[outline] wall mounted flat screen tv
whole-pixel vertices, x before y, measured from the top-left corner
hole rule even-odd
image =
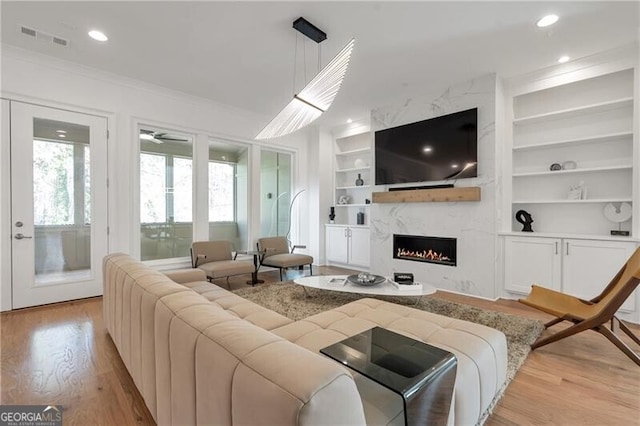
[[[439,181],[477,177],[477,108],[472,109],[375,132],[375,181],[377,185]]]

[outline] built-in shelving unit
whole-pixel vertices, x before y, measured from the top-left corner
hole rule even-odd
[[[598,294],[640,244],[640,139],[637,132],[640,127],[640,110],[637,104],[640,93],[637,52],[629,50],[614,51],[505,81],[507,124],[502,185],[503,189],[503,216],[500,237],[501,262],[504,268],[502,278],[505,297],[516,298],[529,293],[533,282],[587,300]],[[617,314],[622,319],[640,323],[640,290],[630,295]],[[622,223],[614,222],[616,209],[623,210],[623,203],[631,205],[632,218]],[[518,223],[516,216],[526,223]]]
[[[365,225],[368,224],[369,214],[369,205],[366,200],[371,200],[372,181],[373,177],[371,169],[372,159],[372,150],[371,133],[367,132],[336,138],[334,148],[334,205],[336,209],[336,215],[335,224],[352,225],[357,225],[357,214],[361,211],[365,216]],[[358,177],[363,181],[363,185],[355,185]]]
[[[512,97],[512,134],[510,183],[511,187],[511,230],[518,231],[522,227],[514,218],[516,211],[525,210],[533,216],[534,233],[591,235],[611,238],[610,230],[619,228],[604,217],[603,210],[608,203],[632,203],[634,191],[633,177],[638,155],[634,150],[634,70],[630,68],[602,74],[593,73],[590,78],[576,79],[565,84],[537,86],[545,88],[529,91],[524,90]],[[621,226],[623,230],[632,230],[631,220]],[[575,190],[570,196],[570,191],[580,187],[578,199]],[[562,170],[551,170],[552,164],[555,169],[560,165]]]

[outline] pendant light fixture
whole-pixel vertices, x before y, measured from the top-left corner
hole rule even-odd
[[[282,109],[256,137],[257,140],[270,139],[286,135],[302,128],[313,122],[330,107],[340,88],[348,66],[355,39],[351,39],[333,59],[298,93],[293,95],[293,99]],[[300,16],[293,24],[294,28],[317,43],[321,42],[326,39],[326,34]]]

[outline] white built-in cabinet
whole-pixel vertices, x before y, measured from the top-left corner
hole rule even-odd
[[[532,283],[589,300],[600,294],[638,246],[632,242],[562,238],[525,237],[511,236],[505,238],[505,286],[508,291],[520,294],[529,294]],[[621,308],[625,311],[636,311],[636,296],[631,296]]]
[[[368,268],[370,260],[369,232],[369,228],[365,226],[326,225],[326,257],[329,264],[336,264],[354,267],[357,269]]]
[[[531,284],[536,284],[587,299],[599,295],[640,243],[640,145],[637,133],[640,123],[640,116],[637,101],[640,78],[637,74],[637,53],[613,52],[607,55],[505,81],[506,136],[504,148],[503,211],[507,213],[501,220],[504,269],[504,296],[516,298],[529,293]],[[633,214],[630,220],[617,224],[609,220],[603,211],[610,204],[619,209],[623,203],[629,203]],[[636,322],[640,321],[640,296],[637,291],[623,305],[624,316]],[[516,221],[516,213],[523,209],[533,217],[533,232],[522,232],[522,225]],[[612,230],[629,231],[629,236],[610,235]],[[582,189],[580,194],[570,190],[578,187]]]

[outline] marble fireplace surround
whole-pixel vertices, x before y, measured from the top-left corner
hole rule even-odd
[[[373,110],[371,116],[372,132],[472,108],[478,107],[478,177],[448,182],[431,182],[426,184],[454,183],[456,187],[480,187],[482,192],[482,199],[477,202],[408,202],[373,203],[370,208],[371,252],[371,273],[392,277],[394,272],[413,272],[416,281],[428,283],[442,289],[490,298],[497,298],[496,279],[496,235],[498,216],[497,210],[496,147],[495,128],[496,106],[496,75],[491,74],[449,87],[439,93],[427,94],[410,99],[398,104]],[[457,238],[457,267],[393,258],[393,234]],[[387,191],[387,186],[375,186],[374,191]]]

